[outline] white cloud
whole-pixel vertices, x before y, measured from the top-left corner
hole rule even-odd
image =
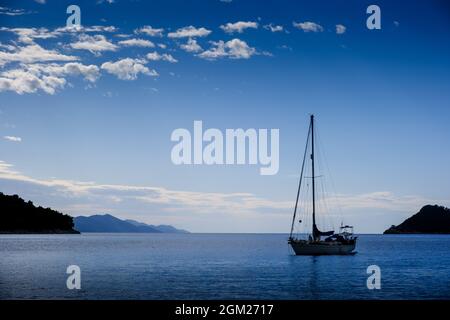
[[[15,46],[10,44],[6,44],[0,43],[0,48],[3,49],[7,50],[8,51],[15,51],[16,49],[16,47]]]
[[[407,211],[414,212],[416,211],[425,204],[430,203],[448,203],[450,200],[438,199],[430,199],[420,196],[415,195],[413,196],[409,195],[399,196],[387,191],[378,191],[380,192],[375,192],[353,195],[342,195],[342,194],[331,197],[326,201],[333,205],[337,205],[344,209],[374,209],[396,211]]]
[[[148,53],[146,56],[147,59],[153,61],[158,61],[160,60],[169,62],[174,63],[178,62],[172,55],[168,54],[159,54],[159,53],[155,51],[156,52]]]
[[[228,23],[225,25],[221,25],[220,27],[224,32],[229,33],[233,33],[238,32],[236,33],[241,33],[246,29],[250,28],[257,29],[258,27],[258,23],[249,21],[245,22],[244,21],[241,21],[233,23]]]
[[[198,56],[205,59],[212,60],[220,58],[226,57],[234,59],[247,59],[256,54],[256,50],[248,45],[246,42],[236,38],[227,42],[221,41],[215,42],[211,42],[213,46],[208,50],[201,53]]]
[[[123,34],[115,34],[116,37],[123,38],[128,38],[132,36],[129,34],[125,34],[121,33]]]
[[[22,64],[21,68],[14,69],[2,72],[0,75],[0,92],[9,90],[19,94],[36,92],[40,90],[48,94],[54,94],[56,90],[64,87],[67,81],[65,77],[68,76],[76,76],[80,75],[84,77],[84,79],[91,82],[95,82],[99,76],[99,68],[94,65],[86,65],[76,62],[70,62],[63,65],[55,64]]]
[[[89,26],[79,26],[76,25],[72,26],[66,26],[58,28],[57,28],[52,32],[57,34],[70,33],[77,33],[102,32],[106,32],[110,33],[119,31],[118,30],[115,26],[103,26],[99,25]]]
[[[193,53],[199,52],[203,50],[201,46],[198,44],[196,39],[193,39],[189,38],[187,43],[185,44],[181,44],[180,47],[187,52],[195,52]]]
[[[142,26],[144,27],[135,30],[134,32],[137,34],[145,34],[149,36],[156,36],[160,37],[163,35],[164,29],[162,28],[154,28],[151,26]]]
[[[11,32],[17,35],[18,39],[18,41],[23,43],[32,44],[34,41],[34,39],[44,39],[55,38],[58,34],[58,32],[53,32],[49,30],[46,28],[15,28],[1,27],[0,31],[7,32]]]
[[[39,90],[41,90],[48,94],[54,94],[57,88],[63,88],[66,83],[66,79],[52,76],[41,76],[33,74],[23,69],[16,69],[8,71],[6,75],[3,73],[0,77],[0,91],[13,91],[19,94],[28,93],[33,93]]]
[[[266,25],[263,27],[267,30],[270,30],[272,32],[282,32],[284,30],[283,26],[279,25],[268,24],[270,25]]]
[[[83,34],[79,36],[79,41],[70,44],[71,48],[82,50],[87,50],[94,54],[98,55],[103,51],[115,51],[119,48],[114,44],[108,41],[105,36],[101,35],[97,35],[91,36]]]
[[[21,137],[13,136],[4,136],[4,139],[12,142],[21,142],[22,140],[22,138]]]
[[[48,61],[73,61],[78,60],[78,57],[65,55],[60,53],[55,50],[47,50],[43,48],[37,44],[33,44],[23,47],[15,47],[14,51],[8,52],[0,51],[0,66],[4,65],[11,62],[30,63]]]
[[[45,4],[46,2],[46,0],[33,0],[36,2],[40,4]]]
[[[0,15],[17,16],[22,15],[30,13],[28,12],[23,9],[16,9],[4,7],[0,7]]]
[[[52,194],[79,202],[81,198],[84,203],[94,200],[94,202],[111,205],[111,199],[114,198],[117,204],[124,201],[133,202],[139,206],[158,205],[165,207],[170,211],[182,211],[187,209],[197,213],[208,213],[215,212],[219,210],[223,212],[236,212],[240,214],[253,211],[260,208],[268,209],[289,209],[293,206],[292,201],[273,201],[261,198],[249,193],[225,193],[203,192],[184,191],[172,190],[161,187],[143,186],[100,184],[92,182],[86,182],[58,179],[37,179],[26,175],[14,170],[12,165],[0,160],[0,183],[5,180],[25,183],[40,189],[40,192],[48,194],[49,190],[53,190]]]
[[[278,46],[277,48],[285,50],[292,51],[293,49],[293,48],[289,46],[284,44],[285,45]]]
[[[151,47],[151,48],[155,47],[154,43],[148,40],[140,39],[133,39],[135,38],[131,39],[119,41],[119,44],[125,46],[129,46],[146,47]]]
[[[346,31],[346,27],[344,25],[340,24],[336,25],[336,34],[344,34]]]
[[[169,38],[183,38],[190,37],[188,38],[200,37],[204,37],[209,35],[212,31],[202,27],[201,28],[197,28],[193,26],[189,26],[178,29],[176,32],[170,32],[168,35]]]
[[[102,64],[101,68],[107,71],[107,72],[116,76],[122,80],[133,80],[137,79],[137,78],[140,73],[145,75],[152,76],[156,76],[159,74],[154,70],[152,70],[145,66],[146,61],[141,59],[137,59],[125,58],[126,59],[119,60],[115,62],[107,62]]]
[[[322,26],[316,23],[312,22],[300,22],[302,23],[293,22],[293,26],[305,32],[321,32],[324,30]]]
[[[27,66],[29,72],[32,72],[36,74],[42,73],[54,76],[76,76],[80,75],[84,77],[84,79],[91,82],[95,82],[98,78],[100,76],[99,69],[96,65],[84,65],[80,63],[76,62],[70,62],[63,65],[53,64],[36,64]]]
[[[0,31],[7,32],[11,32],[17,35],[19,42],[30,44],[34,43],[34,39],[44,39],[55,38],[67,34],[97,32],[115,32],[118,30],[113,26],[72,26],[68,27],[60,27],[53,30],[50,30],[46,28],[12,28],[4,27],[0,28]]]
[[[274,226],[280,219],[284,222],[277,228],[267,230],[282,232],[286,227],[286,223],[291,217],[294,203],[292,199],[284,200],[273,200],[261,197],[251,193],[199,192],[176,190],[155,186],[138,186],[76,181],[63,179],[39,179],[15,170],[12,165],[0,160],[0,189],[7,194],[17,193],[27,200],[39,201],[40,205],[49,206],[66,213],[74,215],[108,212],[117,216],[130,218],[140,216],[140,220],[160,218],[164,220],[191,226],[191,230],[208,232],[221,231],[250,231],[261,232],[263,225]],[[373,232],[380,232],[389,226],[393,216],[401,217],[418,211],[426,203],[446,205],[450,203],[449,199],[435,199],[410,195],[398,195],[388,192],[372,192],[363,194],[341,195],[327,203],[331,206],[337,205],[344,209],[345,216],[339,215],[339,218],[351,217],[351,223],[359,219],[361,226],[367,225],[369,220],[380,219],[377,214],[368,214],[368,212],[385,213],[384,220],[378,228],[365,228]],[[262,222],[254,229],[250,227],[255,225],[254,221]],[[246,225],[243,229],[237,229],[236,225]],[[205,226],[199,228],[199,223]],[[224,229],[223,223],[228,224]]]

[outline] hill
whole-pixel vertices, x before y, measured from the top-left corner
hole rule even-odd
[[[397,226],[392,226],[383,233],[385,234],[450,234],[450,209],[442,206],[434,205],[425,205],[420,211]]]
[[[132,224],[140,226],[146,226],[151,227],[161,232],[162,233],[190,233],[187,231],[182,229],[178,229],[170,225],[149,225],[144,223],[129,219],[128,219],[124,221],[126,221]]]
[[[187,231],[177,229],[171,226],[154,226],[132,220],[122,220],[109,214],[102,215],[95,215],[87,217],[81,216],[74,218],[75,228],[81,232],[110,233],[187,233]]]
[[[51,234],[55,233],[60,234],[70,233],[68,234],[80,233],[74,229],[73,217],[48,208],[44,208],[40,206],[36,207],[31,201],[26,201],[17,195],[6,195],[0,192],[0,233],[23,234],[21,233],[29,234],[33,233],[44,234]]]

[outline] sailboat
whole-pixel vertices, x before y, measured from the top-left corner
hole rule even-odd
[[[292,248],[296,255],[351,255],[356,253],[355,251],[357,237],[353,236],[353,227],[342,223],[338,234],[333,231],[320,231],[316,223],[316,201],[315,168],[314,139],[314,115],[311,115],[305,150],[298,189],[290,234],[288,243]],[[304,179],[305,161],[308,150],[309,141],[311,141],[311,152],[310,157],[311,161],[312,197],[312,230],[307,239],[302,239],[294,236],[294,231],[299,205],[299,201],[300,191],[302,187],[302,180]]]

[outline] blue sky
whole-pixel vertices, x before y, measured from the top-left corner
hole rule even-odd
[[[54,207],[75,216],[107,212],[123,218],[131,218],[150,223],[165,223],[200,232],[288,232],[309,115],[314,112],[343,216],[334,218],[355,225],[357,232],[381,232],[392,224],[397,224],[427,203],[450,205],[450,147],[450,109],[450,20],[448,4],[442,1],[416,1],[406,4],[399,1],[214,1],[79,1],[82,29],[72,33],[65,29],[66,9],[73,1],[0,1],[0,190],[6,193],[16,193],[39,204]],[[259,166],[175,166],[170,159],[172,130],[179,128],[192,129],[194,120],[202,120],[205,128],[280,128],[280,171],[274,176],[259,176]],[[382,30],[368,30],[366,9],[371,3],[381,7]]]

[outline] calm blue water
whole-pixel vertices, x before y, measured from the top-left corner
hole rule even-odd
[[[292,256],[286,243],[286,235],[189,234],[185,235],[153,234],[86,234],[82,235],[0,235],[0,298],[40,299],[67,298],[96,299],[450,299],[450,236],[428,236],[418,235],[398,236],[360,235],[356,256],[300,257]],[[366,288],[366,268],[374,263],[381,268],[381,290],[371,291]],[[81,289],[72,291],[66,288],[66,267],[73,264],[81,266]]]

